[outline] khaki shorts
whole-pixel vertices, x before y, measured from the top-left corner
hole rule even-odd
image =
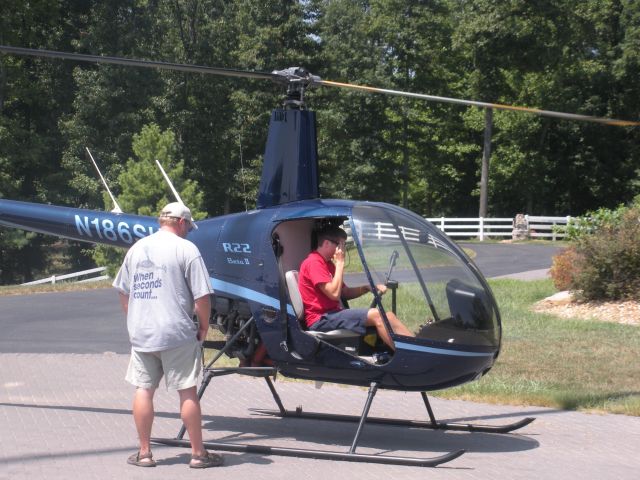
[[[164,374],[167,390],[184,390],[197,385],[201,366],[201,350],[199,342],[190,342],[174,349],[156,352],[140,352],[132,349],[128,370],[125,379],[134,386],[147,389],[157,388]]]

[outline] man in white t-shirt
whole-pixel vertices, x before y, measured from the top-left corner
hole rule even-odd
[[[128,464],[144,467],[152,467],[156,465],[151,453],[150,442],[154,414],[153,401],[154,394],[163,375],[168,389],[177,390],[180,398],[180,412],[192,446],[191,468],[205,468],[222,465],[222,456],[206,451],[202,442],[201,409],[196,387],[201,367],[201,342],[205,340],[209,326],[211,286],[208,273],[198,248],[185,238],[190,230],[197,228],[188,209],[183,203],[173,202],[164,207],[159,216],[160,231],[140,240],[130,248],[112,285],[119,291],[122,308],[127,316],[127,323],[132,349],[126,380],[137,387],[134,397],[133,414],[140,442],[139,451],[128,458]],[[194,313],[198,319],[198,326],[193,320]]]

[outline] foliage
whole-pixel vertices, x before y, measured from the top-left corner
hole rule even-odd
[[[579,255],[574,274],[573,288],[585,299],[631,299],[640,300],[640,208],[630,208],[621,217],[619,222],[603,225],[593,234],[584,236],[577,244],[576,249]]]
[[[571,289],[573,284],[575,275],[578,274],[576,264],[577,266],[578,256],[575,247],[571,246],[565,249],[557,255],[553,257],[552,266],[549,272],[555,286],[558,291],[565,291]]]
[[[591,115],[636,119],[640,110],[640,3],[629,0],[542,1],[374,0],[276,0],[268,2],[209,0],[142,1],[6,0],[0,20],[0,44],[262,71],[301,65],[325,79],[442,96],[512,104]],[[203,196],[202,208],[214,216],[254,207],[271,108],[280,107],[283,89],[263,81],[119,66],[4,55],[0,57],[0,197],[91,208],[102,207],[101,188],[84,149],[89,146],[107,178],[117,179],[129,168],[123,159],[138,157],[132,148],[133,136],[151,123],[174,134],[176,147],[184,161],[180,177],[198,182]],[[471,107],[327,88],[308,90],[307,104],[317,112],[321,196],[399,203],[423,215],[476,216],[485,111]],[[640,192],[640,128],[621,128],[495,111],[489,184],[489,215],[512,216],[517,212],[557,215],[580,215],[600,207],[614,208]],[[30,277],[50,264],[50,239],[31,235],[20,249],[15,236],[0,236],[0,249],[12,252],[0,258],[3,282]]]
[[[567,240],[578,242],[591,235],[596,234],[603,229],[611,227],[617,227],[621,225],[625,213],[628,209],[623,204],[614,209],[609,209],[603,208],[590,212],[583,216],[577,217],[567,224],[565,231]]]
[[[575,224],[568,228],[573,245],[568,251],[554,259],[552,274],[558,288],[575,290],[582,299],[594,300],[640,299],[640,197],[637,197],[629,207],[621,206],[612,210],[600,209],[576,220]]]
[[[179,149],[172,131],[161,131],[159,125],[151,124],[143,127],[140,133],[134,135],[132,148],[137,159],[130,158],[127,162],[125,169],[117,178],[120,192],[117,202],[125,212],[155,217],[168,202],[175,201],[160,171],[155,164],[156,159],[160,162],[184,202],[191,210],[193,218],[197,220],[205,218],[207,214],[203,207],[203,193],[195,181],[184,178],[184,161],[179,159]],[[126,252],[119,248],[99,245],[94,248],[93,257],[97,265],[107,266],[109,276],[114,276],[121,264]],[[112,208],[111,199],[105,191],[104,197],[105,207]]]

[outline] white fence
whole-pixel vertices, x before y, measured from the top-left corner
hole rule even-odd
[[[485,238],[504,237],[513,238],[515,223],[514,218],[454,218],[439,217],[426,219],[451,237],[477,238],[482,242]],[[571,222],[572,217],[568,216],[561,217],[553,216],[536,216],[524,215],[525,223],[524,227],[526,237],[533,238],[546,238],[554,241],[564,238],[565,234],[562,227]]]
[[[358,225],[358,234],[361,239],[372,238],[379,240],[392,239],[398,239],[398,235],[394,226],[390,223],[375,222],[369,223],[360,222]],[[419,242],[419,230],[402,226],[398,226],[404,239],[410,241]],[[350,229],[346,229],[348,236],[348,241],[352,241]]]
[[[104,272],[106,269],[106,267],[99,267],[83,271],[61,275],[53,275],[47,278],[29,282],[21,284],[22,286],[42,284],[48,283],[55,284],[57,281],[86,276],[92,274]],[[92,277],[81,280],[79,279],[77,283],[96,281],[110,278],[108,275],[102,275],[100,276]]]
[[[491,238],[514,238],[516,231],[515,220],[511,218],[459,218],[437,217],[435,218],[425,218],[450,237],[484,240]],[[519,235],[525,238],[534,238],[549,239],[554,241],[566,237],[562,227],[571,222],[572,217],[531,216],[523,215],[524,225],[517,225]],[[399,238],[392,224],[388,223],[374,222],[376,223],[359,223],[360,238],[393,239]],[[418,241],[419,231],[414,229],[400,226],[403,237],[409,241]],[[342,227],[347,230],[350,240],[350,230],[347,223]]]
[[[563,217],[543,216],[533,216],[525,215],[528,233],[529,237],[534,238],[549,238],[554,241],[565,237],[564,229],[560,228],[556,226],[562,226],[566,227],[571,221],[572,217],[570,216]]]
[[[513,218],[486,218],[482,217],[474,218],[453,218],[440,217],[436,218],[427,218],[427,220],[435,225],[442,231],[451,237],[456,237],[477,238],[481,241],[485,240],[485,237],[512,237],[513,227]]]

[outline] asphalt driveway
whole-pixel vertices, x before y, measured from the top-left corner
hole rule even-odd
[[[116,290],[104,289],[76,292],[46,293],[34,295],[0,296],[0,326],[2,333],[0,337],[0,353],[101,353],[105,352],[128,353],[130,349],[124,316],[120,308]],[[557,246],[541,244],[503,244],[461,243],[463,247],[473,250],[476,254],[474,261],[486,277],[493,277],[547,269],[551,266],[552,257],[561,249]]]

